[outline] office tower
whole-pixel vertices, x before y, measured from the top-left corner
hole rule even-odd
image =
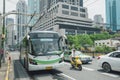
[[[120,12],[120,9],[119,11],[120,5],[120,0],[106,0],[106,23],[108,24],[107,27],[108,28],[112,30],[113,31],[115,31],[120,30],[120,14],[119,16]]]
[[[14,33],[15,35],[14,30],[14,19],[12,18],[6,18],[6,36],[7,40],[6,38],[7,41],[6,42],[8,47],[13,47],[11,46],[15,45],[14,40]]]
[[[27,26],[25,26],[27,23],[27,15],[21,15],[17,14],[16,18],[16,22],[17,26],[16,24],[17,28],[17,43],[19,43],[25,35],[27,31]],[[16,6],[16,9],[18,13],[22,13],[27,14],[27,5],[25,1],[26,0],[19,0]]]

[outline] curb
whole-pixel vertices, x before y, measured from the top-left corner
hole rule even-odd
[[[5,80],[9,80],[9,76],[10,68],[10,58],[8,61],[7,69],[6,73]]]

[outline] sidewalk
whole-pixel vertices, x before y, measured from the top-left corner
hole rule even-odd
[[[5,80],[6,72],[7,72],[7,68],[8,64],[6,63],[2,63],[2,65],[0,69],[0,80]]]
[[[11,64],[7,58],[5,63],[2,63],[2,65],[0,69],[0,80],[14,80],[14,76],[13,67],[13,63],[11,61]]]

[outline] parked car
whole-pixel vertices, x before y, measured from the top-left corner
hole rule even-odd
[[[15,49],[14,48],[10,48],[10,51],[15,51]]]
[[[105,72],[109,72],[113,70],[114,71],[120,71],[120,50],[118,51],[114,51],[102,56],[99,56],[98,59],[98,65],[103,68],[103,69]]]
[[[75,51],[75,55],[80,57],[80,59],[82,62],[83,63],[88,63],[92,61],[92,57],[84,54],[83,53],[79,51]],[[71,51],[71,50],[67,51],[66,51],[64,55],[64,59],[67,61],[70,61],[70,57],[72,52]]]

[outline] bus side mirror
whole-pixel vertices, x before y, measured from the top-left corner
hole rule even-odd
[[[30,37],[31,36],[27,35],[26,43],[27,47],[29,45],[29,41]]]

